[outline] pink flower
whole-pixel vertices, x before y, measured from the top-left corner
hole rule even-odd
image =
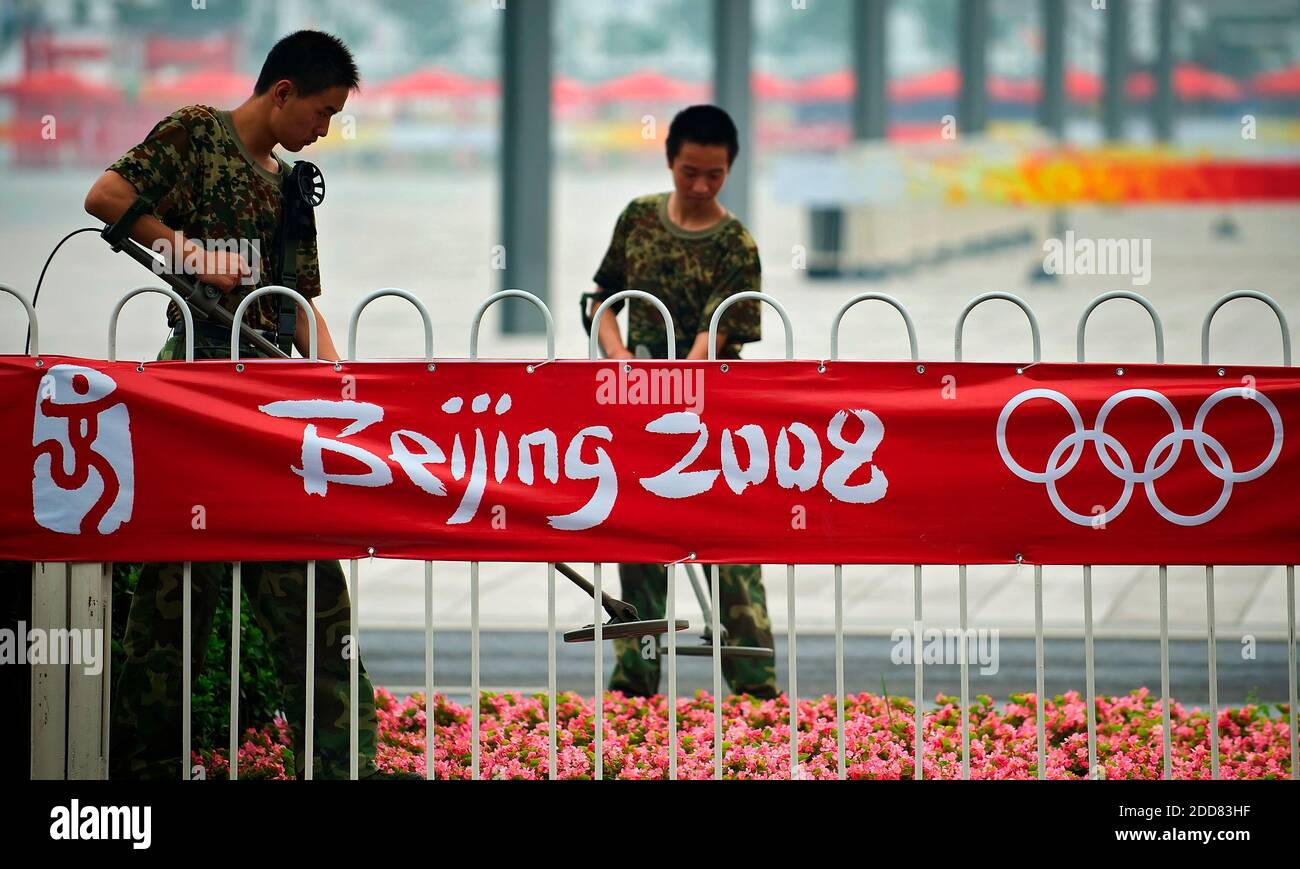
[[[480,777],[496,779],[549,779],[550,735],[545,695],[489,694],[480,703]],[[902,779],[914,777],[914,708],[909,700],[861,694],[845,697],[845,768],[849,779]],[[1031,779],[1037,777],[1037,702],[1034,694],[1020,694],[999,708],[984,694],[967,709],[970,777],[978,779]],[[1161,706],[1144,687],[1123,697],[1098,697],[1095,706],[1097,762],[1107,779],[1160,778],[1165,736]],[[750,779],[787,779],[791,776],[789,705],[785,697],[769,700],[728,697],[723,702],[723,776]],[[667,779],[669,741],[666,698],[630,698],[613,691],[604,695],[603,776],[612,779]],[[1219,711],[1220,765],[1222,778],[1280,778],[1290,775],[1289,731],[1286,719],[1269,717],[1267,709],[1248,705]],[[420,693],[400,700],[384,689],[375,691],[379,730],[376,763],[381,769],[425,774],[425,713]],[[1044,701],[1043,719],[1047,745],[1047,779],[1088,779],[1087,703],[1075,691]],[[827,696],[799,700],[797,778],[836,779],[839,768],[835,697]],[[592,703],[568,691],[556,696],[556,773],[559,778],[592,778],[595,772]],[[695,697],[678,699],[677,775],[685,780],[714,777],[712,697],[700,691]],[[923,721],[924,777],[953,779],[962,777],[961,711],[957,700],[940,696]],[[470,779],[470,708],[434,696],[434,777],[441,779]],[[1171,702],[1170,749],[1174,778],[1210,778],[1208,715]],[[240,778],[287,778],[291,738],[287,723],[278,719],[270,729],[248,731],[239,752]],[[195,752],[209,779],[228,777],[228,766],[222,749]]]

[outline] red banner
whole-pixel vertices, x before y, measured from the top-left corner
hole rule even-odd
[[[1289,367],[1067,364],[795,362],[470,362],[466,361],[326,363],[298,361],[115,363],[69,358],[0,357],[0,478],[7,482],[0,514],[0,559],[79,561],[324,559],[368,556],[440,560],[674,562],[841,563],[1277,564],[1300,562],[1300,451],[1286,434],[1300,430],[1300,373]]]

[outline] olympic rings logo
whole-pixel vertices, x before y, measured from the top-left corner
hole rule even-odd
[[[1130,501],[1135,485],[1142,484],[1151,505],[1162,518],[1180,526],[1197,526],[1213,520],[1227,506],[1234,484],[1258,479],[1274,465],[1282,450],[1283,424],[1276,406],[1264,394],[1248,386],[1217,390],[1203,402],[1190,429],[1184,428],[1178,411],[1162,393],[1148,389],[1128,389],[1111,396],[1100,408],[1094,428],[1086,428],[1077,407],[1061,392],[1040,388],[1027,390],[1012,398],[1001,411],[996,430],[998,449],[1008,468],[1023,480],[1045,484],[1051,502],[1061,516],[1078,525],[1104,525],[1121,514]],[[1236,397],[1257,402],[1268,412],[1273,428],[1272,447],[1266,458],[1250,470],[1236,471],[1224,445],[1202,429],[1208,413],[1223,400]],[[1074,432],[1055,444],[1043,472],[1031,471],[1021,466],[1011,455],[1006,442],[1006,426],[1012,414],[1021,404],[1036,398],[1051,400],[1064,409],[1074,425]],[[1186,441],[1192,444],[1204,468],[1224,485],[1216,502],[1204,512],[1189,516],[1170,509],[1160,501],[1155,484],[1173,468]],[[1086,443],[1091,442],[1102,465],[1125,485],[1117,502],[1099,516],[1076,513],[1064,503],[1055,485],[1077,465]],[[1167,413],[1173,430],[1161,438],[1149,451],[1140,471],[1136,469],[1131,456],[1118,439],[1104,430],[1109,414],[1123,401],[1136,398],[1149,399]]]

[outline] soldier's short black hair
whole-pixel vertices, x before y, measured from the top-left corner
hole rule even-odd
[[[254,89],[254,95],[264,94],[278,81],[286,79],[292,82],[301,96],[310,96],[333,87],[343,86],[353,91],[359,87],[359,74],[352,54],[343,42],[332,34],[311,30],[301,30],[282,38],[273,47],[266,57]]]
[[[684,141],[702,145],[724,145],[727,149],[729,166],[733,164],[739,152],[738,132],[735,125],[728,113],[716,105],[702,104],[688,107],[677,114],[671,123],[666,144],[668,159],[670,163],[678,156]]]

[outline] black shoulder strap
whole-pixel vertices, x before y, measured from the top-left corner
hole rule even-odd
[[[278,283],[293,290],[297,290],[297,253],[302,234],[302,203],[299,194],[296,165],[291,168],[281,160],[282,183],[281,188],[281,208],[279,230]]]
[[[298,287],[298,251],[300,242],[314,237],[313,208],[323,200],[324,185],[320,170],[309,161],[297,161],[282,182],[282,202],[279,237],[278,282],[285,287],[296,291]],[[277,341],[282,345],[291,344],[295,332],[298,307],[290,298],[282,295],[277,298]]]

